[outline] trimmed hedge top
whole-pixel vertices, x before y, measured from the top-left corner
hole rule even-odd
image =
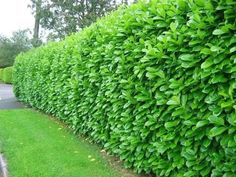
[[[75,132],[87,135],[95,141],[104,145],[106,149],[123,159],[127,167],[133,167],[139,171],[151,172],[159,176],[234,176],[236,172],[236,42],[236,2],[232,0],[154,0],[150,2],[141,2],[126,9],[121,9],[100,20],[91,26],[59,43],[52,43],[18,56],[14,68],[14,88],[16,96],[21,100],[37,108],[54,115],[68,123]]]

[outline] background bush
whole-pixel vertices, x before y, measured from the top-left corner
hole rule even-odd
[[[52,43],[18,56],[14,68],[14,88],[16,96],[22,101],[56,116],[70,125],[75,132],[87,135],[95,141],[104,145],[106,149],[123,159],[127,167],[133,167],[139,171],[152,172],[159,176],[233,176],[236,172],[236,106],[235,102],[236,94],[236,34],[236,12],[236,1],[204,0],[172,0],[164,1],[154,0],[148,3],[141,2],[127,9],[121,9],[100,20],[96,23],[77,34],[59,43]]]
[[[3,69],[4,68],[0,68],[0,81],[2,81]]]
[[[10,83],[8,84],[12,83],[12,68],[14,67],[6,67],[8,68],[4,68],[0,69],[0,81],[4,82],[5,83]]]

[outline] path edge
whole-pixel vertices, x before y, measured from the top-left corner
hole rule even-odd
[[[0,153],[0,177],[8,177],[7,164],[3,156],[4,155]]]

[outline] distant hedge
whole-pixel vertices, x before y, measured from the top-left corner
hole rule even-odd
[[[154,0],[150,2],[141,2],[126,9],[122,8],[75,35],[71,36],[59,43],[52,43],[18,56],[14,68],[14,87],[15,93],[20,100],[46,112],[56,116],[70,125],[75,132],[87,135],[95,141],[102,144],[105,148],[125,161],[126,167],[133,167],[140,172],[153,173],[159,176],[234,176],[236,172],[236,53],[236,0]]]
[[[4,82],[5,83],[10,83],[8,84],[12,83],[12,67],[8,67],[6,68],[0,68],[0,81]]]
[[[0,68],[0,83],[2,81],[3,69],[4,68]]]

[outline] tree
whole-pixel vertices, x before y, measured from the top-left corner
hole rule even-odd
[[[122,0],[122,4],[124,4],[128,5],[128,0]]]
[[[121,3],[128,4],[128,0],[123,0],[121,1],[115,0],[61,0],[31,0],[34,13],[36,18],[37,16],[38,21],[43,28],[50,31],[50,37],[56,39],[60,39],[66,36],[76,32],[85,27],[96,21],[96,19],[102,17],[107,13],[117,8]],[[38,11],[37,9],[38,6]]]
[[[37,47],[41,45],[42,43],[42,42],[39,37],[39,33],[40,25],[41,14],[40,14],[41,12],[42,0],[31,0],[32,4],[31,3],[31,8],[34,9],[34,15],[35,21],[33,34],[32,45],[35,47]]]
[[[29,50],[32,46],[31,41],[28,36],[29,32],[29,30],[20,30],[13,33],[11,38],[8,38],[4,36],[0,35],[0,68],[1,68],[13,65],[15,57],[20,53]]]

